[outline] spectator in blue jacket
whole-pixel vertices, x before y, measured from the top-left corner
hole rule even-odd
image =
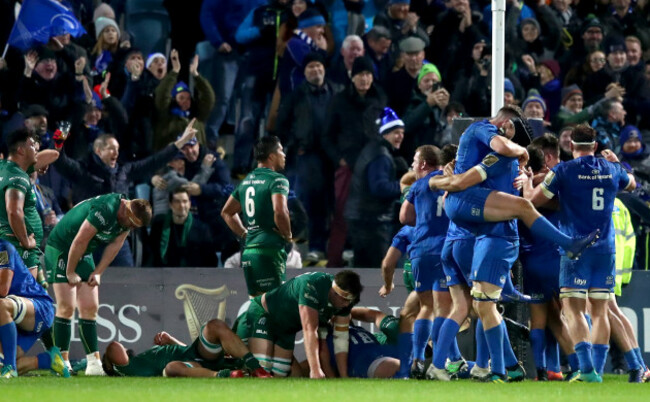
[[[208,143],[214,145],[219,135],[219,130],[227,115],[237,76],[243,60],[236,41],[236,32],[250,11],[263,4],[264,0],[204,0],[201,9],[200,22],[207,39],[216,50],[212,58],[213,66],[210,83],[215,92],[216,102],[206,126],[206,132]]]

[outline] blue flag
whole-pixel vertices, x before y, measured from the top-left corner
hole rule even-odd
[[[20,12],[9,37],[8,44],[25,51],[40,44],[46,44],[51,37],[68,33],[75,37],[78,37],[86,32],[73,13],[57,1],[51,0],[25,0],[22,5]]]

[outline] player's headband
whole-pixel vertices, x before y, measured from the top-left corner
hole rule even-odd
[[[595,141],[587,142],[576,142],[572,140],[571,139],[571,143],[576,146],[585,146],[594,145],[595,143]]]
[[[127,212],[127,216],[130,222],[134,225],[138,227],[142,227],[144,225],[143,224],[142,220],[138,219],[135,215],[131,208],[131,204],[130,201],[127,205],[126,210]]]
[[[332,284],[332,289],[340,296],[345,299],[349,301],[354,301],[356,300],[356,296],[351,293],[346,291],[342,289],[337,285],[335,281],[333,281]]]

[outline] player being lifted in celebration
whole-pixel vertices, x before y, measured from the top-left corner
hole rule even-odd
[[[485,187],[473,186],[463,191],[448,194],[445,204],[445,210],[450,219],[459,225],[476,223],[508,221],[514,219],[520,219],[535,235],[553,242],[563,248],[570,258],[577,258],[583,250],[593,243],[599,234],[597,230],[575,239],[563,234],[534,208],[530,201],[520,197]],[[525,148],[510,140],[527,135],[521,111],[518,107],[511,105],[502,107],[494,118],[472,123],[461,136],[453,175],[437,176],[430,179],[429,184],[432,189],[455,190],[454,181],[465,180],[466,176],[456,177],[469,171],[468,175],[481,176],[476,182],[480,182],[483,174],[481,169],[472,169],[481,162],[486,155],[493,151],[502,156],[519,158],[521,167],[525,165],[529,157]]]
[[[47,352],[42,353],[35,357],[23,356],[48,328],[52,325],[54,314],[53,301],[41,285],[36,282],[13,245],[4,240],[0,240],[0,352],[3,356],[3,366],[0,372],[0,378],[12,378],[27,371],[37,369],[50,369],[65,377],[69,377],[69,371],[65,366],[58,348],[54,347]]]
[[[146,351],[134,356],[129,355],[126,349],[121,343],[114,341],[109,344],[102,359],[102,365],[108,376],[126,376],[149,377],[155,376],[174,377],[240,377],[244,374],[239,368],[243,367],[248,370],[251,376],[265,378],[272,377],[260,365],[244,344],[222,320],[214,319],[206,323],[201,329],[199,336],[188,346],[166,332],[158,333],[154,339],[154,346]],[[237,360],[229,364],[224,358],[224,352]]]
[[[53,284],[57,303],[56,316],[52,332],[54,344],[60,348],[69,369],[68,353],[70,344],[72,319],[76,307],[79,309],[79,320],[80,334],[88,362],[85,375],[103,375],[98,348],[97,339],[96,319],[98,308],[98,288],[101,276],[118,253],[131,229],[147,226],[151,219],[152,214],[149,202],[141,199],[129,200],[122,194],[110,193],[83,201],[70,210],[55,227],[48,238],[45,253],[45,262],[48,273],[48,281]],[[95,267],[92,253],[101,244],[107,245],[99,262]]]
[[[285,155],[279,139],[274,136],[267,136],[260,139],[255,146],[254,153],[258,164],[256,169],[249,173],[231,195],[224,206],[221,213],[224,220],[235,235],[245,240],[245,247],[242,253],[241,260],[249,295],[253,297],[278,287],[285,279],[286,262],[287,256],[284,245],[292,239],[290,218],[287,202],[289,190],[289,182],[279,171],[285,168]],[[243,211],[243,222],[238,214]]]
[[[615,196],[619,191],[634,189],[636,184],[633,176],[625,171],[612,151],[606,149],[601,153],[605,159],[596,157],[596,131],[588,125],[578,125],[571,135],[571,147],[574,160],[557,165],[547,174],[543,183],[532,192],[531,201],[536,205],[543,205],[557,195],[560,205],[560,227],[567,236],[581,236],[599,229],[603,232],[601,238],[577,260],[570,260],[564,252],[560,264],[560,295],[563,313],[567,320],[579,361],[580,373],[574,380],[589,382],[602,382],[602,373],[595,369],[603,366],[609,347],[610,327],[607,315],[608,301],[614,286],[615,264],[615,247],[612,215]],[[640,383],[644,374],[640,364],[633,358],[630,379]],[[593,325],[591,337],[585,316],[588,297],[590,302]]]
[[[249,349],[265,368],[276,376],[285,377],[290,374],[296,332],[303,331],[305,352],[309,366],[310,378],[321,378],[325,376],[319,361],[319,337],[317,331],[320,323],[331,322],[334,328],[334,350],[338,371],[341,377],[348,377],[347,367],[350,314],[351,309],[358,301],[363,288],[358,273],[344,269],[335,275],[319,272],[306,273],[294,278],[274,289],[251,300],[244,322],[240,322],[237,329],[237,335],[242,339],[248,339]]]

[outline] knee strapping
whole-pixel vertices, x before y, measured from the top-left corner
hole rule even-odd
[[[15,324],[20,324],[24,319],[26,315],[27,311],[27,307],[25,302],[23,298],[13,295],[9,295],[5,297],[13,304],[13,309],[12,318]]]
[[[564,289],[560,290],[560,298],[573,298],[586,299],[587,297],[587,290],[583,289]]]
[[[214,354],[221,354],[223,350],[221,345],[219,344],[215,344],[208,341],[204,336],[203,331],[205,327],[205,324],[201,329],[199,336],[199,340],[202,345],[209,353]]]
[[[290,374],[291,368],[291,359],[274,358],[273,362],[272,371],[274,376],[282,377],[286,377]]]
[[[496,290],[492,292],[482,292],[472,288],[470,292],[471,296],[472,296],[473,300],[480,302],[499,302],[502,290],[500,289]]]
[[[588,293],[588,297],[591,299],[600,300],[609,300],[611,297],[611,292],[607,289],[590,289]]]

